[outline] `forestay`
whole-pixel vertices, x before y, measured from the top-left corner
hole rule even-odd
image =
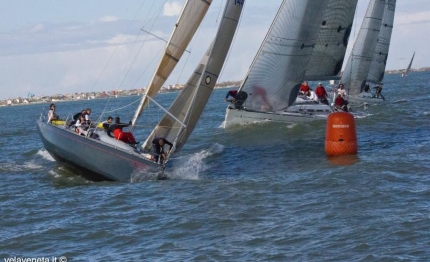
[[[378,38],[377,43],[369,71],[367,82],[378,84],[382,84],[382,79],[383,81],[387,61],[391,38],[393,27],[394,18],[396,5],[396,0],[385,0],[384,13]]]
[[[248,93],[248,98],[246,102],[246,109],[265,112],[280,110],[292,105],[296,98],[298,93],[300,84],[303,79],[317,40],[318,35],[329,0],[322,1],[308,0],[284,0],[250,68],[246,77],[239,90]]]
[[[243,7],[243,0],[228,0],[215,39],[181,92],[175,100],[169,109],[169,113],[164,116],[145,142],[143,146],[146,149],[150,149],[152,141],[154,137],[163,137],[170,141],[174,141],[174,151],[180,150],[193,130],[205,107],[211,95],[223,65],[233,39]],[[180,124],[177,120],[181,121]]]
[[[362,92],[367,79],[367,77],[376,47],[381,26],[382,18],[384,13],[385,1],[383,0],[371,0],[370,2],[364,18],[350,55],[341,78],[341,81],[344,85],[349,95],[356,95]]]
[[[342,68],[343,63],[350,35],[357,3],[357,0],[330,0],[323,19],[320,24],[321,29],[320,30],[317,41],[313,50],[313,54],[306,72],[305,79],[308,80],[325,80],[340,79],[338,75]]]
[[[188,0],[185,4],[165,49],[164,53],[158,66],[136,111],[132,121],[132,129],[134,129],[136,123],[145,107],[148,105],[149,101],[148,96],[152,98],[157,94],[175,67],[195,33],[206,13],[212,1],[213,0]]]

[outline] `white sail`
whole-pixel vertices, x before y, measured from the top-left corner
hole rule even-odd
[[[204,17],[212,1],[213,0],[188,0],[185,4],[169,40],[166,46],[165,51],[143,97],[134,115],[132,122],[133,129],[142,112],[149,102],[148,96],[153,97],[157,94],[171,73],[181,57]]]
[[[154,137],[163,137],[170,141],[174,141],[174,150],[180,150],[195,127],[211,95],[233,39],[243,7],[243,0],[228,0],[215,39],[183,89],[169,109],[169,113],[164,116],[145,142],[143,147],[148,150]]]
[[[318,39],[315,45],[311,60],[307,69],[305,77],[306,80],[325,80],[340,79],[338,75],[341,71],[350,35],[357,3],[357,0],[331,0],[325,12],[324,17],[320,25],[321,29],[318,36]]]
[[[393,27],[394,17],[396,5],[396,0],[386,0],[385,2],[384,13],[380,30],[378,38],[376,47],[374,52],[373,57],[369,70],[367,81],[368,82],[376,84],[382,84],[382,80],[383,80],[389,51],[390,43]]]
[[[406,69],[403,74],[404,76],[408,75],[409,72],[411,68],[413,60],[414,60],[415,52],[414,52],[410,62],[407,68]]]
[[[313,48],[316,43],[323,19],[329,0],[320,1],[310,0],[284,0],[256,56],[246,77],[239,90],[247,93],[246,109],[264,112],[280,110],[288,106],[293,104],[297,96],[300,84],[305,76],[305,73],[313,52]]]
[[[383,17],[385,4],[385,0],[371,0],[367,10],[355,42],[341,78],[341,81],[344,85],[349,95],[356,95],[362,92],[366,82],[369,70],[373,57],[377,43]]]

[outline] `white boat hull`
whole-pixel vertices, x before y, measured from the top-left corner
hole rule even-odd
[[[295,105],[291,106],[284,110],[273,112],[267,112],[249,111],[245,109],[234,109],[229,106],[226,110],[226,115],[224,123],[225,128],[229,127],[233,125],[242,124],[248,124],[260,122],[269,121],[287,123],[300,123],[309,122],[317,120],[325,120],[330,113],[332,113],[332,109],[328,105],[320,104],[304,104],[300,105]]]

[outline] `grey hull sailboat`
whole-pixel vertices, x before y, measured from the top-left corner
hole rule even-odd
[[[383,80],[389,52],[390,43],[393,27],[394,17],[396,4],[396,0],[371,0],[361,26],[341,79],[348,93],[348,100],[351,105],[359,105],[365,102],[377,103],[385,100],[384,96],[377,96],[371,92],[371,88],[367,93],[365,90],[365,85],[383,85]]]
[[[57,126],[47,123],[41,118],[37,123],[39,134],[46,149],[57,161],[74,167],[83,171],[84,175],[96,180],[108,180],[131,181],[136,175],[157,173],[160,169],[164,170],[165,160],[162,166],[151,160],[151,155],[146,152],[130,147],[117,147],[118,140],[113,143],[95,139],[90,136],[82,136],[63,126]],[[217,75],[221,69],[233,38],[243,5],[243,1],[233,0],[228,0],[225,7],[224,15],[220,23],[218,31],[212,46],[206,54],[205,58],[196,71],[201,69],[200,73],[194,73],[192,79],[198,78],[197,84],[191,93],[184,89],[178,96],[188,100],[184,118],[180,122],[182,127],[187,130],[187,124],[195,125],[207,101],[208,92],[202,91],[215,84],[217,78],[212,75]],[[155,73],[150,85],[151,87],[144,96],[136,112],[133,121],[135,123],[146,105],[151,102],[157,91],[151,89],[161,87],[166,77],[173,69],[192,37],[198,25],[191,25],[182,20],[185,14],[199,24],[212,1],[204,0],[187,1],[179,18],[181,22],[176,23],[174,31],[167,45],[166,50]],[[184,136],[176,135],[180,137],[170,140],[177,142]],[[195,109],[191,109],[196,101],[200,101]],[[188,136],[193,128],[188,128]],[[180,143],[181,148],[186,139]],[[181,120],[173,117],[174,121]],[[168,116],[173,116],[169,111]],[[187,122],[186,119],[193,119]],[[152,139],[152,134],[148,140]],[[153,134],[158,133],[154,130]]]
[[[357,0],[324,0],[320,1],[306,0],[283,0],[275,18],[245,78],[241,84],[235,104],[229,105],[226,111],[224,127],[228,127],[235,124],[250,123],[262,121],[270,121],[292,123],[306,122],[326,118],[332,111],[330,106],[311,100],[298,98],[299,87],[303,80],[323,80],[336,79],[342,65],[356,8]]]

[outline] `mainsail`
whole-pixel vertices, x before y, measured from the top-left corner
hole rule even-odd
[[[357,0],[331,0],[329,3],[320,26],[321,28],[313,52],[312,57],[306,72],[305,79],[308,80],[325,80],[340,79],[338,75],[342,68],[345,54],[353,22],[355,12],[357,4]]]
[[[384,13],[380,30],[378,38],[376,47],[373,55],[373,59],[369,69],[369,73],[367,78],[367,82],[378,84],[382,84],[382,79],[383,81],[387,61],[390,44],[391,37],[393,28],[394,17],[396,4],[396,0],[386,0],[385,3]]]
[[[329,0],[284,0],[250,68],[246,77],[239,90],[248,93],[248,97],[246,103],[247,110],[252,110],[266,112],[280,110],[294,103],[298,93],[300,84],[304,78],[306,70],[311,58],[318,36]]]
[[[215,39],[181,92],[175,100],[169,109],[169,113],[164,116],[145,142],[143,146],[146,149],[150,149],[152,141],[154,137],[163,137],[170,141],[174,141],[174,151],[180,150],[195,127],[211,95],[223,65],[233,39],[243,7],[243,0],[228,0]]]
[[[403,74],[403,75],[407,75],[409,72],[411,68],[412,64],[415,54],[415,52],[414,52],[410,62],[408,66]]]
[[[149,97],[154,97],[159,91],[175,67],[181,57],[204,17],[212,1],[213,0],[188,0],[185,4],[165,49],[164,55],[163,55],[146,91],[138,107],[132,120],[132,129],[134,129],[136,123],[145,107],[149,104]]]
[[[385,0],[371,0],[367,10],[355,42],[341,78],[341,81],[344,85],[349,95],[356,95],[361,93],[367,80],[367,76],[369,72],[370,67],[378,40],[379,33],[381,28],[382,19],[384,12]]]

